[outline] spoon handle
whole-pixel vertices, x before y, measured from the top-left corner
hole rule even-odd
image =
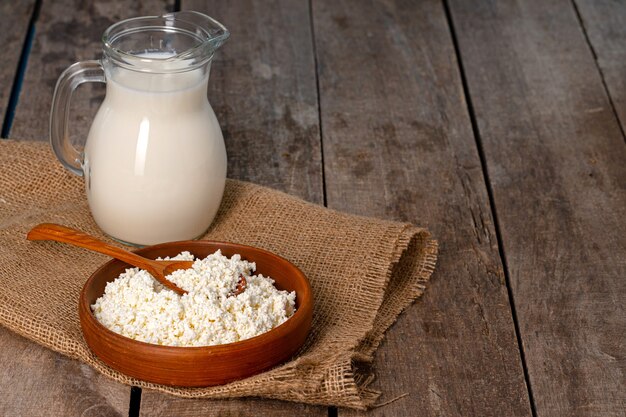
[[[65,243],[84,248],[110,256],[151,272],[155,269],[149,260],[126,250],[110,245],[94,237],[74,229],[56,224],[47,223],[43,223],[36,226],[27,233],[27,240],[51,240]]]

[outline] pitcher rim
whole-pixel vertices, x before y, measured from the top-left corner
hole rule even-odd
[[[168,73],[185,72],[198,68],[211,60],[215,51],[228,39],[230,33],[224,25],[206,14],[195,11],[183,11],[154,16],[142,16],[125,19],[108,27],[102,35],[103,52],[106,57],[110,58],[118,65],[135,71],[155,73]],[[184,34],[192,37],[199,41],[197,45],[166,58],[150,58],[129,52],[114,46],[114,42],[124,36],[147,30],[161,30],[165,32]],[[180,66],[171,66],[167,69],[158,67],[165,63],[176,63],[181,62]],[[175,23],[188,25],[196,29],[196,34],[187,28],[175,26]],[[153,22],[161,20],[161,24],[143,25],[132,26],[133,24]],[[203,20],[203,24],[193,20]],[[121,29],[126,25],[131,27]],[[202,35],[197,34],[199,30]],[[167,22],[171,22],[168,26]]]

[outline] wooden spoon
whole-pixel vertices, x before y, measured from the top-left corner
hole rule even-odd
[[[151,274],[154,278],[166,287],[181,295],[188,293],[164,277],[170,274],[174,271],[180,269],[187,269],[192,267],[194,261],[163,261],[151,260],[131,252],[108,244],[94,237],[80,231],[56,224],[44,223],[36,226],[27,233],[27,240],[51,240],[66,243],[111,256],[127,263],[145,270]]]

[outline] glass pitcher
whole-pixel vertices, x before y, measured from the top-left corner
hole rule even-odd
[[[178,12],[156,17],[142,17],[125,20],[110,26],[103,34],[103,58],[99,61],[87,61],[74,64],[62,73],[55,88],[50,119],[50,139],[54,152],[63,165],[72,172],[84,177],[89,206],[95,221],[104,232],[123,243],[142,245],[197,238],[207,230],[217,212],[224,190],[226,174],[226,153],[222,133],[206,95],[211,62],[214,52],[228,39],[229,33],[223,25],[206,15],[196,12]],[[74,148],[70,142],[67,125],[70,99],[73,91],[83,82],[106,82],[106,96],[93,121],[82,152]]]

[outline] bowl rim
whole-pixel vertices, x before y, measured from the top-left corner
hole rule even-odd
[[[183,240],[163,243],[140,248],[131,251],[140,254],[153,250],[176,245],[202,246],[207,244],[219,246],[223,245],[235,248],[242,248],[264,253],[280,263],[285,263],[293,268],[295,273],[305,284],[302,296],[296,298],[298,306],[294,314],[278,326],[268,331],[254,337],[234,342],[224,344],[200,346],[180,346],[160,345],[136,340],[112,331],[102,324],[95,316],[87,299],[86,291],[97,275],[104,269],[115,263],[126,264],[130,268],[134,267],[116,259],[112,259],[104,263],[94,271],[83,285],[80,293],[79,304],[79,317],[81,308],[87,313],[84,317],[95,325],[99,332],[104,336],[145,349],[152,349],[156,352],[169,353],[196,352],[201,353],[224,353],[234,350],[244,350],[248,347],[258,348],[259,344],[271,342],[290,333],[290,329],[303,323],[307,318],[307,312],[313,308],[313,295],[311,286],[307,277],[298,267],[288,260],[270,251],[253,246],[223,241],[205,240]]]

